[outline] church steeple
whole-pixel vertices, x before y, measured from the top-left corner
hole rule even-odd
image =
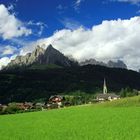
[[[107,90],[106,81],[104,77],[103,91],[103,94],[107,94]]]

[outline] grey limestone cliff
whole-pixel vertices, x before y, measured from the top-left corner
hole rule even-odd
[[[77,62],[74,62],[69,59],[60,52],[54,48],[52,47],[54,46],[50,45],[46,48],[48,49],[41,48],[43,47],[37,46],[36,49],[31,53],[29,53],[24,56],[18,56],[7,65],[6,68],[11,68],[25,66],[23,67],[29,66],[33,64],[54,64],[62,66],[70,66],[77,65]]]
[[[123,61],[119,60],[117,62],[111,61],[111,60],[106,63],[102,62],[103,61],[98,61],[94,59],[89,59],[87,60],[86,60],[82,62],[80,62],[80,64],[81,66],[90,64],[93,65],[99,65],[108,67],[113,68],[120,68],[127,69],[127,67],[125,63]]]

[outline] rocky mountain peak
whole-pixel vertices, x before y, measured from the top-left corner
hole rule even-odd
[[[70,66],[77,65],[77,63],[72,61],[65,56],[60,52],[54,48],[53,47],[51,44],[46,48],[48,49],[45,49],[41,47],[38,45],[32,53],[29,53],[24,56],[17,56],[16,59],[11,61],[6,68],[12,68],[24,66],[31,66],[33,64],[46,64],[44,65],[50,64],[54,64],[64,66]]]
[[[80,64],[81,66],[90,64],[93,65],[99,65],[108,67],[113,68],[120,68],[127,69],[127,67],[125,63],[123,61],[119,60],[117,62],[111,61],[111,60],[106,63],[102,62],[103,61],[98,61],[94,59],[89,59],[87,60],[86,60],[82,62],[80,62]]]
[[[111,61],[108,61],[107,65],[110,67],[119,68],[123,68],[127,69],[127,67],[125,63],[123,61],[119,60],[116,62],[114,62],[110,60]]]
[[[38,45],[35,49],[32,54],[35,54],[33,55],[38,56],[40,54],[44,53],[45,51],[45,49],[44,49]]]
[[[52,45],[53,44],[49,44],[47,48],[47,50],[51,50],[54,49]]]
[[[62,53],[57,50],[50,44],[50,46],[49,44],[46,50],[45,49],[45,54],[50,56],[51,55],[56,54],[61,55],[59,54],[64,55]]]

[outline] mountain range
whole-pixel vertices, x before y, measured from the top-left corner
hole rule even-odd
[[[27,67],[32,67],[32,65],[48,65],[53,64],[64,67],[78,66],[78,65],[82,66],[90,64],[93,65],[99,65],[107,67],[116,68],[122,68],[127,69],[127,67],[124,63],[123,61],[119,60],[116,62],[111,61],[111,60],[106,63],[105,63],[101,61],[96,61],[95,59],[91,59],[80,62],[79,63],[73,59],[71,59],[62,54],[61,52],[57,50],[50,44],[47,48],[48,49],[41,48],[43,47],[37,46],[36,48],[32,53],[28,53],[24,56],[18,56],[8,64],[5,68],[6,69],[11,69]]]
[[[140,73],[133,71],[125,69],[115,68],[110,68],[102,66],[96,65],[75,66],[73,67],[62,67],[40,68],[41,67],[39,64],[39,68],[34,69],[35,68],[21,69],[11,69],[0,71],[0,103],[5,104],[3,103],[16,102],[33,101],[41,99],[47,99],[52,95],[61,94],[63,95],[74,94],[75,91],[79,91],[83,92],[87,94],[92,94],[101,93],[102,91],[104,77],[106,80],[108,91],[109,92],[115,92],[119,94],[120,90],[126,88],[140,90]]]
[[[128,88],[133,89],[140,90],[140,73],[130,70],[126,69],[126,67],[122,62],[118,61],[115,67],[113,62],[113,69],[112,67],[112,63],[111,61],[107,63],[109,66],[102,62],[99,62],[93,59],[89,61],[87,59],[84,63],[79,63],[65,56],[60,52],[52,47],[52,45],[49,45],[46,50],[38,46],[32,53],[29,53],[24,56],[17,56],[15,60],[13,60],[9,63],[7,67],[0,71],[0,103],[2,103],[32,101],[49,98],[51,95],[62,94],[74,94],[72,93],[78,90],[87,94],[91,94],[102,93],[103,79],[106,78],[108,90],[110,92],[115,92],[119,95],[119,91],[123,88]],[[119,69],[118,66],[122,66]]]
[[[6,66],[6,69],[10,69],[20,67],[28,67],[32,65],[39,64],[49,65],[50,64],[55,64],[61,66],[68,67],[77,65],[79,64],[75,61],[73,61],[69,59],[60,52],[54,48],[52,47],[54,46],[50,45],[46,48],[48,49],[41,48],[43,47],[37,46],[36,48],[32,53],[28,53],[24,56],[18,56],[13,60]]]
[[[102,62],[103,61],[98,61],[94,59],[90,59],[80,62],[81,67],[82,66],[90,64],[93,65],[98,65],[112,68],[120,68],[127,69],[127,66],[123,61],[119,60],[117,62],[111,61],[111,60],[106,63]]]

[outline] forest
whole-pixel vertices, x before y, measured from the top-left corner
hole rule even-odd
[[[98,93],[102,93],[103,80],[105,78],[107,82],[108,92],[114,92],[118,94],[124,89],[128,89],[130,91],[134,90],[139,91],[140,89],[139,85],[140,83],[140,73],[130,70],[115,68],[109,68],[101,66],[95,65],[85,65],[87,66],[65,67],[61,67],[41,69],[21,69],[5,70],[0,72],[0,103],[5,104],[5,103],[14,102],[21,102],[38,100],[43,99],[47,100],[51,95],[67,95],[71,94],[71,92],[79,91],[89,95],[90,94],[94,95]],[[126,96],[125,94],[122,96]],[[121,93],[122,94],[125,92]]]

